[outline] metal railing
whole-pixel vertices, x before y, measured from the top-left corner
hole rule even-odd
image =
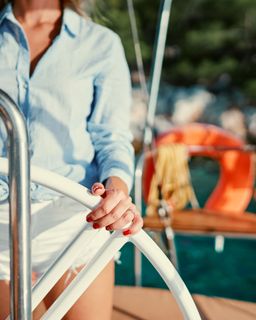
[[[24,319],[28,320],[31,319],[31,260],[30,245],[31,241],[30,236],[30,190],[29,186],[30,176],[29,169],[28,140],[26,126],[24,118],[22,114],[12,99],[4,92],[0,89],[0,115],[4,122],[8,135],[8,150],[10,171],[9,172],[9,192],[10,215],[10,254],[11,284],[11,303],[10,307],[12,320]]]
[[[153,149],[154,140],[153,135],[154,120],[157,104],[163,62],[167,35],[169,23],[172,4],[172,0],[161,0],[161,3],[159,19],[158,28],[156,36],[155,50],[153,60],[152,74],[150,84],[150,90],[148,102],[148,106],[145,124],[145,127],[143,143],[143,153],[140,157],[138,162],[136,166],[135,175],[135,203],[141,210],[142,206],[141,183],[143,168],[144,154],[148,151]],[[142,260],[141,256],[140,251],[135,248],[135,282],[137,286],[141,286],[142,282]]]

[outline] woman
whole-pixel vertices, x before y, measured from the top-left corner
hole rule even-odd
[[[0,19],[0,88],[7,92],[20,107],[26,119],[29,135],[31,163],[49,169],[92,188],[92,194],[104,196],[99,206],[85,218],[84,208],[68,199],[37,185],[31,184],[32,210],[32,248],[33,276],[34,282],[42,274],[60,251],[78,231],[84,223],[91,223],[94,228],[99,230],[96,242],[85,245],[84,252],[73,266],[77,270],[84,266],[95,251],[109,236],[109,230],[119,229],[130,223],[130,227],[123,230],[125,236],[135,233],[142,228],[142,218],[128,195],[132,184],[133,158],[129,128],[130,83],[128,70],[120,40],[115,33],[82,17],[80,1],[36,0],[16,0],[14,1],[0,1],[1,8]],[[66,315],[64,319],[110,319],[112,306],[113,276],[113,263],[112,261]],[[8,189],[5,178],[1,176],[0,185],[0,197],[2,201],[0,205],[0,320],[5,319],[9,311],[9,287],[8,214]],[[68,270],[34,312],[34,319],[39,318],[63,290],[76,274]],[[6,133],[3,125],[1,129],[0,150],[1,156],[6,156]]]

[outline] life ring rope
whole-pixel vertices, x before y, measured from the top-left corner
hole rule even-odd
[[[205,205],[205,209],[213,211],[236,215],[242,213],[247,207],[253,194],[254,184],[254,174],[253,151],[255,151],[255,147],[246,145],[243,141],[226,131],[216,126],[196,123],[175,128],[158,137],[155,142],[156,147],[163,145],[182,144],[186,145],[191,156],[203,156],[212,158],[218,161],[220,168],[220,176],[217,185],[208,199]],[[145,201],[147,201],[149,191],[149,187],[154,171],[154,167],[152,163],[152,157],[148,156],[145,161],[143,177],[144,177],[143,185]]]

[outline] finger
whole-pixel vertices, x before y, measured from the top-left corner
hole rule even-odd
[[[106,192],[106,196],[101,202],[98,207],[93,210],[86,218],[88,222],[92,222],[101,218],[105,216],[110,213],[117,204],[127,196],[120,190],[116,190],[112,189],[114,190],[107,190]]]
[[[128,236],[134,234],[138,232],[142,229],[143,225],[143,220],[140,214],[136,214],[132,222],[131,226],[127,229],[123,231],[123,235]]]
[[[130,210],[128,209],[118,220],[111,224],[107,226],[106,225],[106,230],[112,231],[110,230],[116,230],[120,229],[124,227],[128,224],[129,224],[133,221],[134,217],[134,213]]]
[[[91,188],[91,191],[93,195],[95,195],[102,196],[105,192],[105,188],[103,184],[102,183],[98,183],[98,181],[96,184],[95,182]]]
[[[111,224],[120,219],[125,212],[131,207],[131,199],[130,197],[120,201],[108,214],[101,218],[96,220],[94,220],[94,226],[93,224],[94,228],[96,223],[96,229],[97,227],[99,228],[107,226]]]

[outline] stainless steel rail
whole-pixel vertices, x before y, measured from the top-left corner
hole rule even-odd
[[[143,153],[151,149],[153,138],[152,128],[153,128],[158,95],[163,62],[167,35],[172,4],[172,0],[162,0],[161,3],[160,16],[157,34],[156,37],[156,46],[154,56],[154,60],[153,64],[151,82],[150,91],[147,114],[145,126],[143,145]],[[142,188],[143,160],[143,157],[142,155],[136,166],[135,177],[135,203],[140,209],[142,206],[142,201],[141,197],[142,193],[141,187]],[[135,284],[140,287],[142,283],[142,273],[141,258],[141,254],[139,250],[135,249],[135,261],[134,265],[135,279]]]
[[[9,183],[10,225],[10,252],[11,288],[11,302],[10,308],[12,320],[31,320],[31,275],[30,224],[30,166],[28,150],[28,138],[25,120],[19,109],[12,99],[4,92],[0,88],[0,115],[4,122],[8,133]]]
[[[144,146],[150,146],[153,140],[152,129],[153,128],[156,109],[159,90],[160,81],[164,56],[165,48],[170,16],[171,10],[172,0],[162,0],[161,4],[162,6],[160,13],[160,17],[157,35],[156,38],[156,47],[154,57],[152,72],[150,91],[148,107],[145,130],[144,135]]]

